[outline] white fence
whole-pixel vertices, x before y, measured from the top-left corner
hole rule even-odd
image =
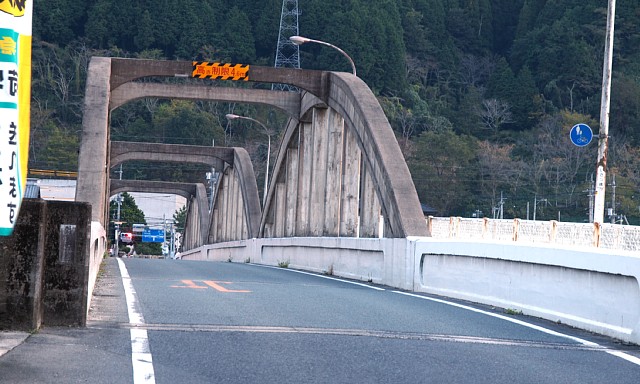
[[[556,221],[536,221],[516,219],[508,220],[490,219],[486,218],[480,219],[453,217],[445,218],[428,216],[427,222],[432,238],[448,239],[498,241],[511,241],[525,243],[544,243],[568,246],[594,247],[604,249],[613,249],[629,251],[640,251],[640,226],[634,226],[611,224],[560,222]]]

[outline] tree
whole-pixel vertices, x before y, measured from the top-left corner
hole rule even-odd
[[[223,35],[223,39],[221,43],[224,59],[236,63],[250,63],[255,61],[256,54],[255,49],[255,41],[252,32],[251,23],[246,14],[237,7],[234,6],[228,13]]]
[[[479,174],[481,179],[480,184],[483,200],[488,197],[492,207],[498,206],[498,194],[503,191],[508,191],[513,202],[518,194],[518,188],[522,183],[522,178],[524,171],[524,162],[512,159],[513,144],[498,144],[487,141],[479,142],[478,157]]]
[[[177,229],[181,231],[184,231],[186,220],[187,210],[185,205],[179,209],[174,212],[173,216],[173,220],[175,224]]]
[[[472,137],[464,135],[457,135],[451,131],[440,133],[425,131],[416,140],[414,156],[408,159],[408,163],[420,200],[435,208],[440,216],[463,215],[471,210],[476,200],[474,184],[477,179],[476,155],[475,151],[476,141]]]
[[[509,104],[503,101],[495,99],[486,99],[488,100],[483,100],[481,109],[479,109],[478,113],[484,124],[485,128],[496,134],[503,125],[513,122]]]
[[[120,221],[124,222],[123,228],[132,228],[132,224],[146,224],[144,212],[140,210],[135,202],[135,200],[128,192],[123,192],[120,196],[121,200],[120,211]],[[112,220],[117,219],[118,204],[116,199],[112,199],[110,202],[110,216]]]

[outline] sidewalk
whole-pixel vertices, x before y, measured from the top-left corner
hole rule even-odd
[[[7,353],[17,346],[24,342],[30,335],[30,334],[26,332],[10,331],[0,331],[0,357]]]
[[[0,384],[52,384],[63,383],[68,384],[85,383],[98,384],[132,383],[131,335],[128,326],[128,316],[124,290],[116,258],[109,258],[104,261],[96,286],[87,322],[87,327],[41,327],[39,331],[34,333],[10,331],[0,331]]]

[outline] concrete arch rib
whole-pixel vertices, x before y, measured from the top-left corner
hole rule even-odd
[[[169,182],[157,181],[133,180],[112,180],[110,182],[110,196],[111,196],[124,192],[139,192],[172,194],[182,196],[188,200],[196,194],[196,183],[190,183]]]
[[[202,164],[209,166],[213,166],[218,169],[222,169],[225,163],[233,166],[235,153],[238,148],[166,144],[152,143],[130,142],[112,141],[111,146],[109,163],[112,168],[124,162],[134,160],[176,162],[184,162]]]
[[[203,184],[197,183],[195,186],[196,191],[187,202],[187,212],[184,232],[184,237],[182,243],[182,248],[185,250],[196,248],[204,244],[207,239],[209,230],[208,226],[209,218],[208,204],[206,190]]]
[[[169,84],[145,83],[125,83],[112,91],[110,102],[110,111],[115,109],[130,101],[146,97],[153,97],[171,99],[204,100],[209,100],[269,105],[281,110],[290,116],[296,118],[300,109],[300,94],[292,92],[283,92],[255,89],[246,89],[240,88]]]
[[[392,129],[379,103],[368,86],[361,79],[346,73],[331,72],[328,105],[344,117],[346,126],[355,132],[362,150],[364,159],[368,164],[374,184],[382,205],[383,214],[388,218],[392,233],[391,237],[428,236],[428,230],[413,181]]]
[[[330,73],[326,79],[329,84],[323,88],[328,89],[328,96],[325,100],[308,93],[303,97],[300,123],[294,120],[289,121],[278,155],[260,228],[261,236],[290,236],[292,231],[300,235],[300,229],[293,229],[282,223],[294,218],[308,220],[310,214],[313,215],[313,209],[306,207],[307,212],[296,211],[296,207],[276,208],[289,200],[289,193],[297,194],[296,190],[286,191],[283,181],[290,177],[296,178],[295,183],[300,183],[297,177],[311,171],[305,169],[301,159],[292,161],[290,152],[294,151],[293,156],[304,156],[305,149],[297,146],[304,146],[304,141],[310,139],[317,143],[315,138],[304,138],[298,132],[314,125],[313,119],[319,116],[324,122],[318,124],[324,128],[335,129],[326,121],[336,114],[342,117],[350,136],[354,137],[361,154],[353,158],[344,160],[342,167],[359,166],[347,162],[362,161],[365,167],[357,172],[363,179],[358,183],[365,183],[366,187],[375,189],[380,210],[386,221],[385,237],[428,236],[428,230],[420,206],[416,190],[407,166],[388,121],[377,100],[369,88],[361,79],[345,73]],[[322,231],[302,227],[301,232],[313,235]],[[325,233],[329,224],[334,226],[330,231],[335,233],[335,222],[330,222],[325,219]],[[317,112],[328,107],[334,113],[326,114]],[[305,185],[300,191],[313,189],[310,185]],[[315,150],[308,142],[306,152]],[[328,159],[327,166],[333,166],[331,162],[336,160]],[[354,207],[347,207],[350,211],[353,216]],[[356,190],[363,187],[355,185]],[[353,235],[355,231],[346,230]],[[346,223],[351,226],[358,224]],[[345,192],[351,194],[359,192]],[[279,180],[282,186],[278,186]]]

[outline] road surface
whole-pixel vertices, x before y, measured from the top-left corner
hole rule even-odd
[[[612,340],[562,325],[520,315],[511,311],[398,290],[391,288],[287,269],[237,263],[108,258],[103,266],[93,301],[88,325],[86,329],[45,328],[0,358],[0,383],[11,383],[381,383],[640,383],[640,348],[616,343]]]

